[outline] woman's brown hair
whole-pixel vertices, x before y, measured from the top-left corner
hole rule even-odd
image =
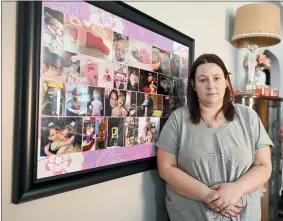
[[[219,66],[222,70],[224,74],[225,79],[227,79],[229,83],[228,87],[226,88],[225,93],[223,99],[223,104],[222,106],[215,116],[215,119],[222,109],[226,120],[231,121],[234,119],[235,113],[235,109],[232,103],[233,95],[233,91],[230,79],[230,74],[227,70],[224,63],[217,55],[213,54],[203,54],[195,60],[190,70],[190,73],[188,85],[188,100],[187,100],[189,108],[190,114],[191,119],[194,124],[198,124],[200,122],[201,116],[199,103],[197,94],[195,90],[194,91],[195,79],[196,71],[199,66],[203,64],[209,63],[213,63]]]

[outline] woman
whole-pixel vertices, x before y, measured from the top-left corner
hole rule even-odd
[[[192,66],[189,79],[188,94],[188,107],[180,107],[172,113],[163,128],[157,143],[158,168],[160,175],[166,182],[166,205],[171,221],[195,221],[228,220],[251,221],[260,221],[261,217],[260,187],[269,179],[271,172],[270,148],[273,144],[266,132],[256,112],[247,106],[232,103],[232,97],[231,84],[228,77],[228,72],[223,62],[217,55],[206,54],[199,57]]]

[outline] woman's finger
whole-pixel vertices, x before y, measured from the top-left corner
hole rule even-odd
[[[222,200],[218,198],[219,199],[217,199],[213,201],[209,204],[208,205],[210,208],[214,210],[223,204],[223,201]]]
[[[219,197],[219,195],[217,191],[216,191],[212,193],[208,196],[207,197],[207,198],[203,200],[204,205],[205,204],[209,204],[215,200],[217,200]]]
[[[226,215],[226,218],[228,216],[232,217],[236,217],[239,215],[231,211],[226,211],[220,214],[222,215]]]

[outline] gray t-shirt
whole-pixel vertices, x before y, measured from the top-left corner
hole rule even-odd
[[[236,112],[235,119],[231,122],[226,122],[219,128],[209,128],[207,124],[202,121],[198,124],[193,124],[191,121],[188,107],[182,107],[174,111],[170,116],[163,128],[156,146],[165,150],[170,153],[175,155],[177,160],[177,166],[191,176],[208,186],[220,183],[233,182],[247,172],[252,165],[255,153],[259,149],[268,145],[273,146],[273,144],[260,120],[259,116],[253,109],[243,105],[238,104],[234,104]],[[166,205],[171,221],[219,221],[223,220],[254,221],[261,221],[261,189],[241,197],[241,201],[245,206],[238,217],[234,218],[227,218],[211,210],[200,202],[178,195],[167,183],[166,188]]]

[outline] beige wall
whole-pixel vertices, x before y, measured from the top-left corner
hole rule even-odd
[[[2,203],[3,221],[55,221],[60,220],[77,221],[81,220],[90,221],[167,221],[166,212],[164,205],[164,186],[162,182],[155,171],[146,172],[84,188],[45,198],[18,205],[11,204],[12,159],[13,119],[13,105],[15,73],[15,58],[16,54],[15,41],[16,2],[2,2],[3,23],[3,36],[2,40],[3,52],[3,68],[2,72],[3,86],[3,120],[2,135],[3,139],[2,147]],[[231,2],[215,3],[190,2],[168,3],[131,2],[129,4],[162,21],[184,33],[196,39],[196,56],[206,52],[211,52],[219,54],[226,64],[229,70],[234,70],[234,61],[235,51],[229,42],[229,37],[231,34],[231,29],[230,22],[235,11],[242,3]]]

